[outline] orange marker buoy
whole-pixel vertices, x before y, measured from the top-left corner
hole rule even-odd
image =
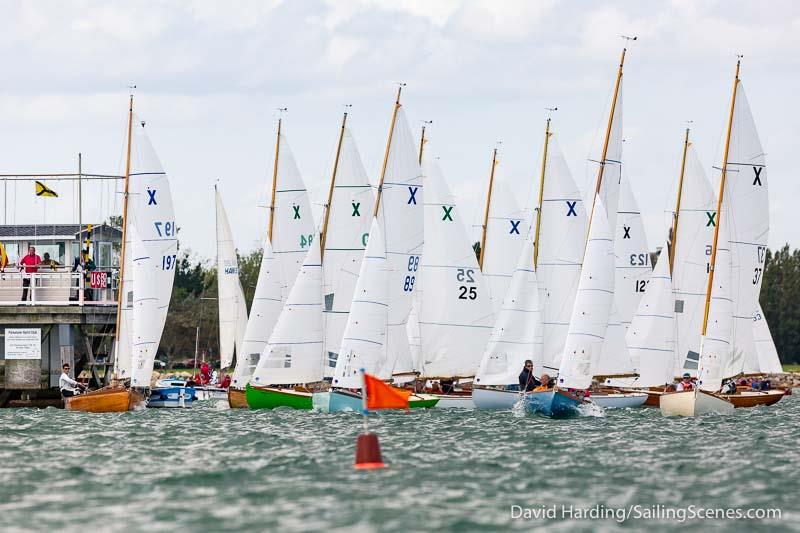
[[[357,469],[380,469],[386,466],[383,462],[378,437],[375,433],[367,432],[358,435],[356,449],[356,454],[354,467]]]

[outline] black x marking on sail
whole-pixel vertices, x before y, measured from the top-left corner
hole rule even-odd
[[[452,221],[451,213],[453,208],[453,206],[448,207],[446,206],[442,206],[444,213],[442,220],[447,222],[447,220]]]
[[[513,221],[515,220],[510,220],[511,225],[511,229],[509,233],[510,234],[519,234],[519,231],[518,227],[521,221],[522,220]]]
[[[409,194],[410,194],[409,199],[407,203],[409,205],[413,204],[416,205],[417,203],[415,196],[417,192],[418,188],[419,187],[412,187],[408,186]]]
[[[761,172],[763,169],[763,167],[759,167],[753,166],[753,169],[755,173],[755,177],[753,183],[753,185],[763,186],[762,185],[760,177]]]
[[[148,205],[157,205],[157,202],[155,197],[156,193],[156,189],[147,189],[147,192],[149,196]]]
[[[352,204],[353,212],[351,216],[360,216],[359,207],[360,209],[360,202],[352,202]]]
[[[301,218],[300,213],[300,207],[299,205],[295,205],[294,207],[293,205],[294,215],[294,219],[299,219]]]
[[[577,216],[575,209],[577,202],[578,201],[566,201],[566,202],[568,209],[567,217],[572,216]]]
[[[708,219],[706,226],[707,227],[711,226],[712,227],[716,226],[715,225],[715,220],[716,212],[706,212]]]
[[[623,225],[623,230],[624,232],[623,239],[630,239],[630,231],[631,227]]]

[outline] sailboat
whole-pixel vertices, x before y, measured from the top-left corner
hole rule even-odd
[[[237,357],[231,385],[228,390],[229,403],[231,407],[253,407],[249,402],[246,389],[259,364],[285,303],[298,275],[302,262],[315,239],[316,232],[307,191],[283,131],[283,120],[278,118],[269,202],[269,216],[262,246],[263,251],[259,274],[244,337],[241,357]],[[256,393],[253,400],[259,405]]]
[[[698,377],[698,385],[694,390],[666,393],[661,397],[660,406],[663,415],[693,416],[710,412],[729,413],[735,408],[732,400],[736,395],[719,395],[723,381],[740,375],[757,365],[757,355],[753,334],[753,321],[759,307],[758,302],[764,264],[769,223],[769,213],[765,157],[739,76],[741,59],[736,66],[717,200],[717,210],[708,276],[704,314],[701,332]],[[750,406],[749,402],[739,402],[740,407]]]
[[[515,196],[506,184],[498,181],[497,176],[499,166],[498,149],[492,151],[492,158],[482,228],[480,244],[479,267],[486,281],[487,289],[492,302],[492,312],[496,314],[501,308],[526,236],[530,222],[527,218],[525,210],[520,207]]]
[[[162,168],[145,132],[145,122],[139,122],[134,126],[133,95],[129,104],[127,151],[123,201],[121,263],[115,343],[115,385],[66,399],[65,406],[68,410],[95,412],[115,412],[131,410],[143,405],[151,382],[154,363],[169,305],[177,260],[177,231],[168,178]]]
[[[336,362],[330,391],[314,392],[312,402],[315,409],[326,412],[357,411],[362,410],[362,370],[374,376],[389,381],[393,374],[387,360],[387,350],[389,303],[389,275],[385,241],[377,219],[373,218],[368,240],[341,343],[340,356]],[[412,395],[409,401],[409,407],[433,407],[438,401],[434,398]]]
[[[523,400],[526,410],[536,412],[554,418],[575,414],[580,405],[586,403],[585,391],[589,388],[600,356],[613,301],[614,269],[614,255],[611,233],[601,198],[597,194],[594,201],[595,206],[589,224],[589,233],[584,254],[579,284],[555,388],[549,388],[547,383],[525,395]]]
[[[425,241],[421,264],[422,291],[419,302],[420,351],[418,367],[419,379],[429,381],[438,380],[442,390],[432,393],[439,400],[437,407],[474,408],[470,391],[460,387],[460,383],[473,380],[494,323],[491,300],[473,249],[462,221],[458,206],[430,149],[427,149],[423,131],[420,156],[425,189]]]
[[[216,239],[217,245],[217,273],[219,324],[220,368],[224,370],[232,365],[235,353],[237,362],[243,358],[243,347],[248,318],[245,297],[239,276],[238,259],[230,225],[219,190],[215,184]],[[243,391],[235,389],[228,391],[229,403],[233,406],[240,406],[243,399]]]

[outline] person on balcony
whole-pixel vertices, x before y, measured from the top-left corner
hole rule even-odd
[[[50,257],[49,253],[45,252],[42,258],[42,265],[45,267],[50,267],[52,271],[57,269],[57,267],[61,266],[59,262],[55,260]]]
[[[93,292],[91,288],[85,288],[87,286],[91,287],[91,272],[97,269],[97,268],[89,252],[89,248],[85,248],[79,256],[75,258],[72,268],[72,272],[76,272],[79,268],[83,273],[84,279],[84,301],[91,301],[93,300],[92,296]]]
[[[24,302],[28,300],[28,296],[31,279],[30,275],[36,273],[42,261],[40,257],[36,254],[35,247],[31,246],[28,249],[28,254],[18,261],[19,270],[23,270],[27,275],[23,277],[23,284],[22,301]]]

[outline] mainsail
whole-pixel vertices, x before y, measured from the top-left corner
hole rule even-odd
[[[217,254],[217,269],[219,325],[220,361],[221,368],[231,367],[235,348],[237,357],[241,358],[246,326],[248,318],[245,298],[239,277],[238,259],[230,225],[219,191],[215,185],[216,224]]]
[[[425,188],[425,241],[421,264],[423,288],[419,312],[421,347],[421,368],[416,369],[425,377],[474,377],[489,337],[494,319],[490,298],[474,252],[453,195],[448,187],[438,163],[429,148],[424,151],[422,166]]]
[[[543,176],[541,207],[538,213],[539,235],[536,243],[537,253],[535,279],[538,283],[542,308],[543,342],[542,364],[550,371],[557,370],[563,351],[579,280],[587,229],[587,214],[580,192],[574,181],[554,135],[548,129],[549,141]],[[527,269],[534,263],[527,263]]]
[[[134,127],[130,165],[126,241],[133,243],[130,249],[132,279],[123,287],[126,301],[132,304],[127,312],[130,318],[120,336],[126,336],[125,342],[117,346],[130,348],[131,387],[150,387],[154,362],[168,311],[177,260],[177,230],[169,182],[146,134],[144,123],[137,120]]]
[[[336,364],[341,344],[369,233],[374,197],[354,139],[343,121],[340,140],[335,161],[323,227],[323,275],[325,334],[326,374],[331,375]]]

